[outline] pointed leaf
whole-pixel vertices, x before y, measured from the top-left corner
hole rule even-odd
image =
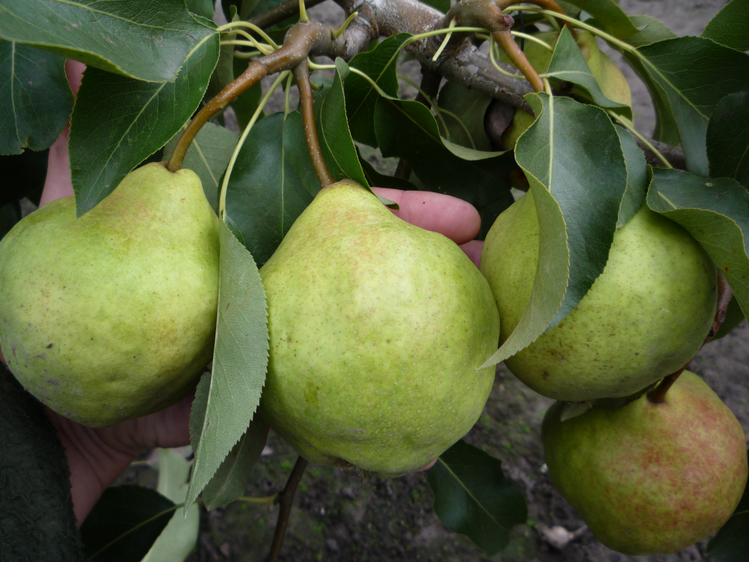
[[[227,212],[242,234],[246,246],[261,267],[269,259],[295,220],[313,199],[320,187],[307,150],[300,112],[294,112],[287,115],[279,113],[264,118],[253,127],[240,151],[228,184],[227,203]]]
[[[353,138],[357,141],[373,147],[378,146],[374,128],[374,117],[377,100],[381,94],[364,78],[355,73],[350,73],[346,78],[345,83],[346,109]],[[402,46],[411,35],[402,33],[390,37],[382,41],[373,50],[357,54],[350,62],[350,66],[359,70],[367,75],[389,96],[396,97],[398,90],[398,82],[396,74],[396,62]]]
[[[565,0],[569,3],[592,15],[597,21],[601,28],[619,38],[624,39],[629,37],[638,31],[635,26],[616,0]]]
[[[633,136],[623,128],[618,126],[616,128],[623,149],[627,170],[627,186],[621,202],[618,218],[617,228],[623,227],[642,206],[646,198],[646,194],[650,180],[648,168],[643,151],[639,148]]]
[[[523,492],[506,478],[501,469],[501,462],[481,450],[462,441],[458,442],[440,456],[435,465],[424,473],[427,481],[435,497],[434,510],[441,520],[451,531],[465,535],[490,556],[504,549],[510,541],[510,530],[515,525],[525,523],[528,516],[527,508]]]
[[[187,558],[194,549],[198,538],[200,518],[198,510],[192,510],[185,519],[177,509],[166,527],[149,551],[142,562],[181,562]],[[158,456],[159,462],[158,466],[159,476],[157,487],[158,492],[176,504],[184,502],[188,486],[187,481],[190,470],[190,463],[180,454],[176,451],[171,449],[158,449]]]
[[[748,109],[749,104],[748,91],[728,95],[720,101],[713,113],[708,125],[706,143],[711,177],[728,177],[736,180],[747,189],[750,187],[748,180],[748,138],[750,133],[748,125],[749,120]]]
[[[483,238],[498,215],[513,202],[510,190],[509,172],[515,167],[511,152],[501,153],[489,153],[468,149],[442,139],[435,119],[429,109],[419,102],[381,98],[378,102],[375,117],[375,129],[380,149],[384,157],[395,156],[405,158],[411,165],[416,174],[429,190],[456,196],[473,204],[480,212],[482,228],[478,237]]]
[[[85,70],[72,118],[69,146],[71,171],[78,215],[84,214],[115,189],[122,179],[137,165],[164,145],[190,118],[202,99],[209,80],[218,59],[218,35],[212,35],[200,43],[190,55],[175,82],[151,83],[113,74],[94,68]]]
[[[627,43],[635,47],[637,47],[672,38],[677,37],[675,33],[661,21],[651,16],[645,15],[635,15],[629,17],[638,31],[627,38]]]
[[[566,98],[554,98],[546,94],[527,95],[538,119],[519,139],[515,150],[517,162],[527,176],[536,209],[540,232],[539,259],[531,297],[519,324],[497,352],[484,365],[495,364],[506,359],[530,344],[546,330],[560,322],[581,300],[605,266],[618,218],[620,205],[627,186],[627,171],[619,137],[608,116],[601,109]]]
[[[748,318],[748,217],[750,211],[748,205],[748,192],[733,180],[726,178],[707,179],[679,170],[655,168],[647,199],[649,207],[683,226],[703,247],[726,278],[746,318]]]
[[[207,485],[204,491],[205,507],[210,510],[228,504],[244,494],[247,487],[252,469],[258,461],[265,446],[269,429],[267,424],[257,417],[250,424],[249,428],[224,460],[211,480]]]
[[[557,41],[553,55],[547,70],[542,76],[549,77],[574,84],[584,89],[596,104],[602,107],[615,109],[630,119],[632,111],[625,105],[611,100],[604,95],[598,82],[591,71],[578,45],[567,27],[564,27]]]
[[[749,559],[750,543],[747,530],[750,517],[748,516],[750,506],[748,500],[748,491],[747,486],[740,502],[732,516],[708,544],[707,549],[708,554],[722,562],[744,562]]]
[[[349,72],[347,64],[340,57],[335,60],[336,70],[331,86],[326,88],[315,97],[314,106],[317,130],[322,153],[330,173],[335,181],[348,178],[364,186],[369,187],[359,162],[357,151],[350,132],[346,111],[346,106],[343,82]]]
[[[73,95],[65,74],[64,58],[31,46],[0,40],[0,154],[20,154],[24,148],[40,151],[50,147],[67,123],[73,107]]]
[[[710,116],[721,99],[728,94],[748,89],[747,55],[703,38],[685,36],[658,42],[638,48],[645,70],[653,81],[660,86],[670,106],[678,128],[680,139],[689,170],[697,174],[707,176],[709,171],[706,149],[706,132]]]
[[[702,36],[713,40],[741,52],[747,51],[749,47],[748,36],[748,25],[747,25],[749,14],[747,0],[730,0],[714,17],[709,23],[702,34]]]
[[[97,0],[80,0],[73,2],[58,0],[0,0],[0,38],[40,46],[68,58],[79,60],[88,65],[141,80],[155,82],[174,81],[184,62],[207,37],[216,33],[204,20],[199,20],[189,13],[183,0],[129,0],[125,2],[101,2]]]
[[[186,154],[182,168],[194,171],[199,177],[208,201],[218,214],[218,202],[220,186],[220,181],[238,141],[238,134],[228,129],[209,122],[204,125],[196,136]],[[182,132],[181,130],[165,145],[164,158],[168,159]]]
[[[104,561],[109,562],[140,562],[167,525],[175,512],[175,504],[154,490],[135,485],[124,485],[106,489],[82,525],[80,530],[88,559],[92,562]]]
[[[268,359],[268,333],[265,295],[259,273],[251,255],[223,223],[221,229],[221,251],[219,297],[214,355],[205,411],[202,419],[193,419],[201,413],[199,409],[191,411],[191,439],[195,436],[196,423],[201,427],[198,443],[193,442],[195,459],[185,507],[186,513],[209,482],[229,453],[247,430],[257,408],[264,383]]]

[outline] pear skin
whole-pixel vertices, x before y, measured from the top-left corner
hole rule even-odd
[[[77,220],[74,197],[58,199],[22,219],[0,243],[0,347],[13,374],[29,392],[59,414],[86,425],[102,427],[160,410],[187,395],[212,356],[218,289],[219,255],[219,221],[206,199],[198,176],[188,169],[172,174],[162,165],[154,162],[129,173],[108,198]]]
[[[457,245],[440,234],[421,229],[397,218],[373,194],[347,179],[323,189],[293,225],[269,261],[260,270],[267,296],[270,340],[269,369],[259,408],[259,415],[311,463],[336,466],[351,466],[384,476],[396,476],[424,467],[469,431],[482,412],[494,380],[494,367],[477,370],[496,348],[499,331],[497,311],[487,281]]]
[[[748,475],[747,452],[744,431],[732,413],[700,378],[686,370],[667,392],[664,403],[652,404],[645,395],[622,407],[597,406],[579,416],[561,422],[562,403],[555,403],[544,417],[542,432],[546,462],[554,485],[576,510],[599,541],[613,550],[632,555],[677,552],[717,532],[731,516],[743,495]]]

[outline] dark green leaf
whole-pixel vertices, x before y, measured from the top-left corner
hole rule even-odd
[[[80,0],[74,3],[60,0],[0,0],[0,38],[40,46],[63,56],[81,61],[88,65],[134,78],[153,82],[174,81],[185,61],[214,31],[206,22],[198,20],[187,11],[184,0],[129,0],[125,2],[101,2],[97,0]]]
[[[462,85],[455,82],[448,82],[441,88],[438,100],[439,109],[449,112],[442,114],[441,121],[447,128],[444,135],[448,140],[465,147],[485,151],[491,151],[492,147],[484,129],[484,120],[485,114],[492,100],[489,96],[469,89]]]
[[[308,154],[300,112],[295,112],[285,116],[282,112],[264,118],[253,127],[240,151],[229,181],[227,197],[227,212],[241,232],[246,246],[261,267],[268,260],[293,223],[321,188]]]
[[[262,84],[260,81],[246,90],[231,102],[230,105],[235,112],[240,129],[244,130],[258,106],[263,95]],[[234,76],[238,77],[247,69],[248,65],[248,60],[235,57],[233,62]]]
[[[618,217],[617,228],[623,227],[642,206],[645,200],[650,178],[643,151],[639,148],[633,136],[622,127],[616,127],[622,146],[627,168],[627,187],[622,199]]]
[[[451,531],[465,535],[490,556],[504,549],[510,540],[510,530],[515,525],[525,523],[528,515],[527,508],[523,492],[506,478],[501,469],[501,462],[481,450],[462,441],[458,442],[442,454],[434,466],[424,473],[428,483],[435,497],[434,510],[441,520]]]
[[[206,38],[190,55],[175,82],[150,83],[140,81],[91,68],[85,70],[72,118],[69,146],[71,170],[77,210],[79,216],[92,208],[117,187],[122,179],[137,165],[164,145],[190,118],[202,99],[219,55],[218,35],[214,35]]]
[[[252,469],[259,459],[265,446],[269,429],[266,423],[258,418],[251,422],[248,429],[239,441],[228,454],[204,490],[205,507],[210,510],[228,504],[244,494],[247,487]]]
[[[747,0],[730,0],[709,23],[702,34],[702,36],[739,51],[747,51],[749,47],[748,43],[748,21],[749,13]]]
[[[19,201],[12,201],[0,206],[0,240],[21,220],[22,216],[21,206]]]
[[[637,30],[632,21],[615,0],[567,0],[567,2],[576,6],[582,10],[590,14],[597,20],[599,26],[616,37],[621,39],[625,39],[636,33]]]
[[[516,159],[528,179],[536,208],[540,232],[539,262],[545,264],[535,278],[531,297],[522,318],[514,331],[485,365],[495,364],[506,359],[536,340],[544,331],[560,322],[581,300],[605,266],[618,219],[620,205],[627,186],[627,170],[618,134],[605,112],[594,106],[581,104],[571,99],[553,97],[546,94],[526,95],[538,118],[519,139],[515,149]]]
[[[715,537],[709,543],[707,549],[709,555],[723,562],[744,562],[748,560],[750,548],[749,543],[748,528],[749,518],[748,513],[749,507],[747,484],[744,494],[732,517],[719,531]]]
[[[425,4],[429,5],[442,12],[445,13],[450,9],[451,5],[451,0],[422,0]]]
[[[706,143],[711,177],[729,177],[736,180],[748,190],[748,182],[748,137],[750,133],[748,125],[749,120],[748,109],[748,91],[731,94],[721,100],[712,114],[708,125]]]
[[[678,128],[680,139],[689,170],[696,174],[708,176],[709,170],[706,148],[706,132],[710,116],[721,99],[728,94],[748,90],[748,55],[715,43],[709,39],[685,36],[658,42],[638,48],[645,69],[649,76],[661,89],[670,106]]]
[[[201,128],[196,136],[186,154],[182,167],[194,171],[200,178],[207,199],[214,210],[218,213],[218,204],[220,181],[238,141],[238,135],[226,128],[208,123]],[[182,132],[180,130],[165,147],[164,158],[168,159]]]
[[[418,188],[408,181],[393,176],[381,174],[370,163],[360,157],[360,163],[364,173],[370,186],[404,190],[414,190]]]
[[[394,156],[404,158],[409,162],[416,174],[429,190],[456,196],[471,203],[479,210],[483,226],[478,237],[483,238],[498,215],[513,202],[510,192],[509,172],[515,167],[511,152],[493,153],[476,151],[453,144],[441,138],[436,121],[429,109],[419,102],[381,98],[378,102],[375,117],[375,131],[382,154],[386,157]]]
[[[317,95],[314,104],[316,123],[321,150],[329,171],[335,182],[347,178],[369,188],[359,161],[358,154],[350,132],[347,118],[345,96],[343,83],[349,71],[346,63],[342,59],[336,58],[336,71],[332,84]]]
[[[364,78],[355,73],[349,73],[345,82],[346,109],[352,136],[356,141],[374,147],[378,145],[374,127],[374,119],[376,104],[380,95],[376,89]],[[369,77],[389,96],[396,97],[398,89],[398,82],[396,74],[396,62],[402,45],[411,35],[402,33],[390,37],[379,43],[374,50],[357,54],[350,63],[350,67],[358,69]]]
[[[205,402],[205,409],[199,401],[191,412],[191,437],[196,455],[185,507],[186,512],[209,483],[227,456],[248,429],[258,404],[264,383],[268,361],[268,333],[265,292],[255,263],[251,255],[222,222],[221,229],[221,250],[219,296],[216,336],[211,377],[208,384],[202,381],[202,398]],[[207,400],[204,392],[208,385]]]
[[[574,84],[578,86],[588,93],[588,97],[601,107],[615,109],[630,119],[632,112],[626,105],[611,100],[606,97],[586,61],[579,46],[568,29],[564,27],[557,41],[553,55],[548,68],[543,76]]]
[[[728,305],[725,318],[715,336],[711,341],[715,341],[722,338],[727,335],[745,319],[743,313],[735,296],[733,296]]]
[[[0,365],[0,466],[0,480],[2,487],[0,498],[0,556],[4,562],[52,561],[59,562],[83,562],[83,549],[78,536],[70,489],[70,474],[64,449],[41,404],[23,389],[4,366]]]
[[[748,192],[733,180],[726,178],[708,179],[678,170],[655,168],[647,199],[649,207],[683,226],[703,247],[726,278],[747,319],[748,316]]]
[[[73,107],[73,95],[66,76],[63,57],[26,45],[0,40],[0,154],[20,154],[25,147],[37,151],[49,148],[66,125]]]
[[[186,0],[186,5],[189,11],[193,13],[208,19],[213,19],[215,9],[213,0]]]
[[[124,485],[106,489],[84,522],[80,530],[87,556],[91,562],[140,562],[147,553],[175,513],[176,508],[174,503],[154,490],[135,485]]]

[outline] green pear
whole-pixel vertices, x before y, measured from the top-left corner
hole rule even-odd
[[[644,205],[625,225],[616,231],[605,268],[575,309],[557,325],[543,334],[529,346],[506,360],[506,366],[525,384],[542,395],[564,401],[579,401],[628,396],[684,366],[700,348],[712,325],[717,303],[716,268],[700,245],[678,224],[652,211]],[[499,309],[501,324],[501,343],[507,339],[521,320],[531,295],[535,276],[541,267],[538,263],[539,229],[533,195],[528,192],[498,217],[487,235],[481,258],[481,270],[488,279]]]
[[[604,95],[613,101],[632,107],[631,91],[627,79],[611,59],[600,50],[595,38],[591,33],[581,30],[576,30],[576,41],[592,73]],[[501,137],[501,147],[506,150],[513,150],[520,135],[528,129],[535,120],[534,116],[522,110],[516,110],[513,120]],[[547,71],[552,57],[552,51],[532,41],[526,41],[524,51],[527,58],[536,71],[541,74]],[[559,32],[543,32],[534,35],[554,48],[559,36]],[[583,93],[574,88],[571,93]]]
[[[395,476],[424,467],[467,433],[481,414],[494,380],[494,367],[478,369],[496,348],[499,331],[498,314],[487,282],[460,248],[442,235],[415,227],[394,216],[373,194],[351,181],[345,180],[324,188],[296,221],[271,258],[260,270],[267,297],[270,340],[269,368],[258,414],[307,460],[322,465],[354,467],[384,476]]]
[[[601,543],[616,551],[634,555],[677,552],[713,534],[729,519],[743,495],[748,475],[746,444],[744,431],[732,413],[700,378],[685,370],[668,391],[663,402],[654,404],[644,395],[622,407],[595,406],[580,416],[561,421],[564,404],[556,403],[546,413],[542,428],[545,457],[552,482],[575,509]]]
[[[133,171],[100,204],[77,220],[74,197],[59,198],[21,220],[0,243],[0,348],[14,376],[32,394],[56,412],[85,425],[100,427],[157,411],[179,400],[195,386],[197,378],[211,358],[215,328],[219,263],[219,222],[205,197],[199,178],[189,169],[172,174],[162,164],[152,163]]]

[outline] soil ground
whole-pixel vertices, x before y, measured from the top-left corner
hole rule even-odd
[[[529,507],[529,524],[517,527],[508,550],[489,559],[466,538],[447,531],[432,510],[432,495],[421,473],[390,480],[373,478],[364,483],[351,471],[314,466],[309,467],[298,490],[281,559],[291,561],[369,562],[403,561],[460,562],[504,561],[559,562],[694,561],[707,559],[704,542],[670,556],[633,557],[622,555],[603,547],[585,528],[561,550],[554,549],[544,537],[546,530],[559,525],[572,532],[583,527],[583,522],[553,487],[546,472],[540,437],[541,420],[551,401],[529,390],[500,364],[494,387],[481,419],[465,439],[503,461],[504,472],[525,492]],[[237,503],[201,515],[201,532],[196,552],[189,558],[190,562],[218,561],[255,562],[266,559],[279,510]],[[737,416],[747,434],[748,426],[748,327],[744,322],[729,337],[708,344],[695,359],[690,368],[705,379]],[[724,5],[725,1],[621,0],[620,4],[629,14],[646,13],[663,20],[678,34],[699,34],[711,17]],[[264,457],[254,470],[247,496],[268,496],[282,487],[297,457],[293,450],[275,434],[270,436]],[[636,125],[648,135],[655,123],[648,94],[629,69],[625,69],[634,91]],[[317,19],[342,20],[339,8],[329,1],[313,10]]]

